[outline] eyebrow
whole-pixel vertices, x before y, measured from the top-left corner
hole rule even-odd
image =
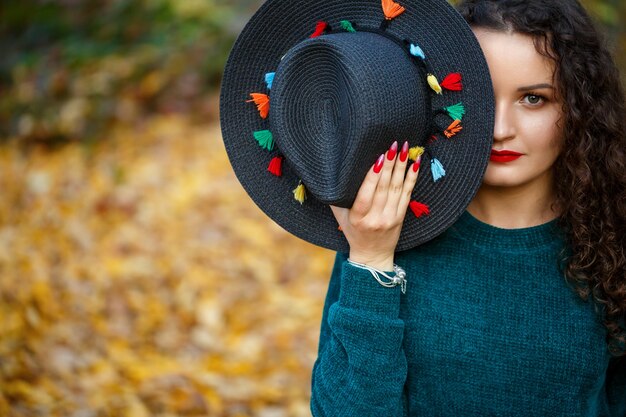
[[[550,84],[546,83],[541,83],[543,84],[538,84],[527,86],[520,87],[516,90],[519,91],[528,91],[538,89],[543,89],[547,88],[551,89],[555,88]]]

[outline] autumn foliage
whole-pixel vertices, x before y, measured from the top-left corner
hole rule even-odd
[[[192,127],[181,116],[150,119],[139,129],[114,129],[106,140],[92,147],[74,144],[51,151],[36,148],[22,149],[13,142],[0,149],[0,272],[0,416],[233,416],[308,416],[309,410],[310,371],[315,360],[322,306],[333,255],[289,235],[265,217],[246,195],[229,167],[217,125]]]

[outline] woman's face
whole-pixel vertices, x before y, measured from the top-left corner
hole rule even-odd
[[[491,31],[475,27],[474,31],[486,57],[493,83],[496,103],[494,134],[491,157],[482,185],[494,187],[552,187],[552,167],[560,152],[562,143],[562,130],[560,126],[562,114],[562,104],[556,95],[556,86],[553,79],[554,65],[552,61],[536,52],[531,36],[513,33]]]

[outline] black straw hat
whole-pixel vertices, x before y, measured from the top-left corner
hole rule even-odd
[[[460,216],[476,193],[487,165],[491,148],[494,118],[493,92],[487,65],[477,40],[463,18],[444,0],[362,0],[268,0],[249,21],[234,45],[225,68],[220,99],[220,119],[226,150],[239,181],[258,206],[271,218],[291,233],[314,244],[339,251],[348,251],[349,247],[328,205],[350,207],[366,174],[378,156],[385,152],[393,141],[410,141],[412,159],[423,153],[421,169],[397,247],[399,251],[414,247],[439,235]]]

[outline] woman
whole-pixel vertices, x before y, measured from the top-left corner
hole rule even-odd
[[[479,192],[456,224],[438,238],[418,248],[393,254],[418,172],[407,168],[406,144],[394,142],[387,153],[371,167],[351,209],[333,207],[333,212],[351,246],[348,254],[338,254],[324,308],[318,358],[313,369],[311,408],[314,416],[481,416],[492,415],[555,416],[626,416],[626,261],[624,251],[626,208],[626,128],[624,98],[616,67],[584,10],[576,0],[467,0],[458,8],[472,27],[487,59],[495,91],[496,115],[491,159]],[[371,278],[394,269],[394,262],[405,270],[410,289],[403,295],[399,285],[389,289]]]

